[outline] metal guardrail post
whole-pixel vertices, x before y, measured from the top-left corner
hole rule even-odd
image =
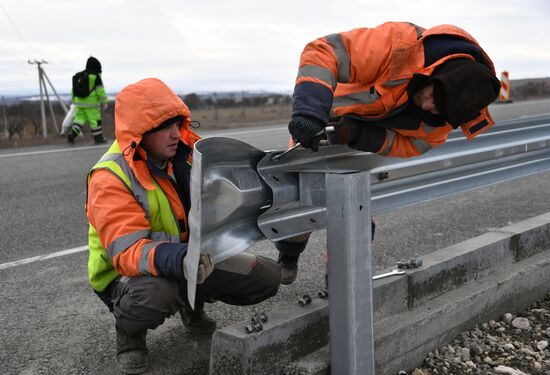
[[[351,375],[375,375],[374,353],[372,291],[371,227],[370,202],[370,175],[368,171],[352,173],[327,173],[325,181],[326,185],[327,229],[327,244],[329,251],[329,312],[331,373]]]

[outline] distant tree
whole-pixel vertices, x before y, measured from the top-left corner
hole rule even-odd
[[[183,99],[186,104],[190,110],[192,110],[199,109],[202,105],[202,101],[200,97],[195,93],[191,93],[186,95]]]

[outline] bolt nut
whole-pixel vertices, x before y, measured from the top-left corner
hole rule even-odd
[[[261,312],[263,313],[260,313],[260,321],[264,323],[268,321],[268,317],[266,313],[265,312]]]
[[[256,321],[251,324],[246,326],[245,329],[246,333],[249,334],[256,332],[259,332],[263,330],[263,326],[261,322],[260,321]]]
[[[252,326],[256,332],[262,331],[263,330],[263,326],[261,322],[258,321],[258,322],[253,323]]]
[[[318,297],[320,298],[324,298],[328,297],[328,292],[325,290],[320,290],[318,293]]]
[[[312,301],[310,296],[308,295],[303,295],[298,301],[298,303],[302,306],[304,306],[308,304]]]
[[[268,320],[267,314],[264,312],[258,313],[256,312],[251,318],[251,323],[253,324],[258,322],[263,323],[267,322]]]
[[[379,173],[378,173],[377,177],[379,181],[383,181],[389,178],[389,172],[381,172]]]

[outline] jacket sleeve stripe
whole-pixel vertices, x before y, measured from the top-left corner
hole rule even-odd
[[[141,231],[134,232],[120,237],[115,240],[110,244],[106,250],[111,260],[117,255],[129,248],[132,245],[139,240],[145,238],[150,238],[150,230],[139,230]]]
[[[333,90],[336,88],[336,79],[330,70],[326,68],[318,66],[310,65],[306,65],[301,67],[300,67],[297,78],[304,77],[310,77],[318,79],[326,83],[331,86]]]
[[[383,83],[383,86],[390,88],[397,87],[401,85],[410,81],[410,79],[397,79],[395,80],[390,80]]]
[[[333,103],[333,108],[337,108],[359,104],[366,104],[371,103],[379,99],[381,97],[376,90],[370,90],[368,91],[358,92],[353,94],[335,97]]]
[[[413,23],[409,23],[410,25],[415,27],[415,30],[417,35],[417,39],[420,39],[423,35],[423,33],[425,29]]]
[[[171,235],[169,233],[163,232],[152,232],[151,237],[152,241],[168,241],[173,243],[177,243],[180,242],[180,237]]]
[[[159,242],[152,242],[145,244],[142,248],[142,250],[138,266],[138,272],[145,275],[151,275],[151,270],[149,260],[149,255],[153,248],[159,244]]]
[[[344,83],[348,83],[350,80],[350,67],[351,65],[350,58],[341,37],[341,35],[336,33],[337,34],[332,34],[325,37],[327,41],[331,46],[337,58],[338,62],[338,82]]]
[[[421,155],[422,154],[432,149],[432,145],[425,140],[424,139],[420,139],[412,138],[412,143]]]
[[[384,148],[379,152],[380,154],[385,156],[389,154],[393,145],[393,142],[395,138],[396,134],[393,130],[386,129],[386,144]]]

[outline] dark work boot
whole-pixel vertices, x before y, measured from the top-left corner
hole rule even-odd
[[[116,345],[117,352],[116,357],[116,361],[121,372],[125,374],[140,374],[148,370],[148,351],[146,347],[146,332],[143,333],[136,336],[131,336],[127,334],[120,328],[116,325],[116,336],[117,340]]]
[[[103,144],[107,142],[107,140],[102,136],[104,135],[101,134],[94,136],[94,144]]]
[[[204,302],[200,302],[196,301],[194,311],[186,301],[184,307],[179,310],[183,324],[190,333],[199,334],[211,334],[217,329],[216,321],[207,315],[204,311]]]
[[[286,285],[290,285],[295,281],[297,277],[298,267],[298,263],[299,255],[289,255],[279,252],[278,262],[281,267],[281,284]]]
[[[67,138],[69,144],[75,144],[75,136],[72,130],[69,130]]]

